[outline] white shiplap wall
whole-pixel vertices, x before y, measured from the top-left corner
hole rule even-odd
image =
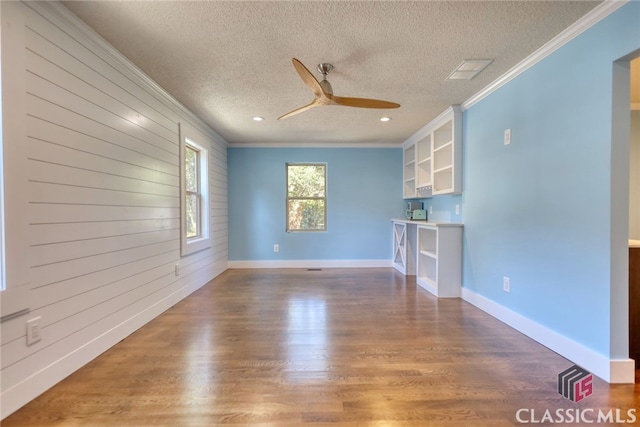
[[[3,144],[21,144],[19,152],[25,180],[5,175],[5,183],[25,195],[23,244],[6,249],[28,262],[22,279],[30,285],[30,313],[1,323],[1,377],[3,418],[225,270],[227,265],[227,178],[226,142],[151,82],[58,4],[1,2],[3,78],[12,78],[11,87],[22,88],[17,94],[2,93],[14,101],[2,124],[19,136]],[[199,144],[209,144],[212,248],[180,258],[180,222],[179,123],[187,123],[196,130]],[[41,342],[26,346],[25,321],[41,315]],[[180,277],[174,274],[176,263],[180,264]]]

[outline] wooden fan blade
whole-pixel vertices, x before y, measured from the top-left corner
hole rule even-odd
[[[293,57],[292,62],[296,70],[305,84],[310,88],[317,97],[324,95],[324,93],[320,84],[310,71],[297,59]]]
[[[387,109],[397,108],[400,107],[400,104],[382,100],[361,98],[344,97],[334,96],[328,97],[332,100],[334,105],[340,105],[352,107],[366,108]]]
[[[317,102],[317,97],[313,102],[305,106],[296,109],[285,114],[281,116],[276,120],[279,120],[284,119],[303,112],[311,108],[315,107],[319,105]]]

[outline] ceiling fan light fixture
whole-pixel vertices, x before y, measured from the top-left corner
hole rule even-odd
[[[473,59],[471,60],[464,60],[447,78],[447,80],[470,80],[472,79],[489,65],[494,59]]]
[[[252,119],[257,122],[260,122],[265,120],[265,118],[260,116],[253,116]]]
[[[382,122],[387,122],[391,121],[391,117],[381,117],[380,120]]]

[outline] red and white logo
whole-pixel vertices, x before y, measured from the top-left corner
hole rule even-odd
[[[593,375],[584,369],[576,365],[574,365],[558,375],[558,392],[566,398],[574,402],[578,402],[589,396],[593,393]]]

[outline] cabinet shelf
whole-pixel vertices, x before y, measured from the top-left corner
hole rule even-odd
[[[420,252],[421,256],[422,255],[436,259],[437,259],[437,256],[435,252],[434,251],[422,250]]]
[[[416,261],[416,282],[425,289],[438,297],[459,297],[461,293],[462,245],[462,226],[441,227],[436,225],[418,225],[417,234],[418,255]]]
[[[450,141],[436,148],[433,149],[434,153],[447,148],[449,146],[453,145],[453,141]]]
[[[423,159],[418,162],[418,165],[421,165],[426,164],[431,162],[431,157],[430,157]]]
[[[448,165],[440,168],[436,170],[434,170],[434,174],[438,174],[437,173],[449,170],[451,170],[453,166],[452,165]]]

